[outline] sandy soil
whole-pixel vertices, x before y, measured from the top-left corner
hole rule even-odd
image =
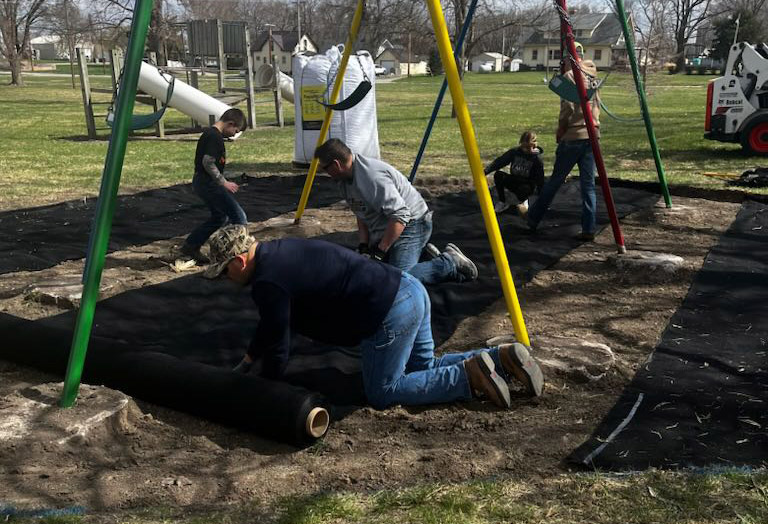
[[[326,438],[309,448],[300,450],[131,399],[119,417],[108,419],[80,439],[52,440],[50,428],[33,427],[23,438],[4,438],[0,420],[0,500],[21,507],[64,507],[82,504],[90,513],[151,506],[208,506],[270,500],[280,496],[340,489],[362,491],[408,486],[433,481],[454,482],[492,477],[537,478],[566,471],[563,458],[587,438],[657,342],[664,327],[688,291],[691,280],[712,245],[733,220],[739,204],[675,197],[672,211],[660,206],[633,214],[621,222],[628,249],[674,254],[684,258],[684,269],[673,277],[622,271],[605,261],[615,250],[610,229],[573,252],[518,291],[536,355],[541,357],[566,337],[607,346],[616,358],[603,377],[593,380],[546,365],[547,392],[539,401],[515,396],[511,410],[502,412],[483,402],[425,408],[362,409],[333,424]],[[111,255],[106,276],[120,281],[114,292],[166,280],[175,276],[156,255],[165,252],[177,238]],[[56,305],[43,305],[25,298],[21,291],[45,273],[78,274],[82,262],[68,262],[44,272],[0,276],[0,310],[30,319],[60,312]],[[487,338],[512,332],[502,299],[483,313],[462,323],[440,352],[482,346]],[[0,412],[27,397],[35,386],[62,379],[0,361]],[[310,236],[333,230],[353,230],[352,216],[338,206],[309,212],[301,233]],[[76,410],[86,408],[90,399],[82,397]]]

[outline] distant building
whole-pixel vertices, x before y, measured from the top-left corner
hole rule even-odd
[[[429,74],[429,70],[427,58],[419,55],[412,54],[409,59],[407,48],[400,45],[395,45],[386,40],[379,46],[374,62],[376,65],[386,69],[386,75],[404,76],[408,74],[415,75],[425,75]]]
[[[273,31],[273,51],[278,68],[283,72],[287,74],[291,74],[292,62],[291,57],[298,52],[307,51],[317,53],[318,48],[314,41],[307,34],[303,34],[299,41],[296,31]],[[269,35],[268,31],[262,31],[257,34],[252,47],[253,51],[254,67],[257,68],[261,65],[270,63],[269,54]]]
[[[609,69],[628,64],[628,59],[621,24],[616,15],[612,13],[572,13],[570,17],[576,41],[582,45],[584,50],[583,60],[592,60],[599,69]],[[559,17],[552,17],[541,29],[532,33],[522,46],[520,57],[524,65],[533,68],[554,68],[559,66],[561,57],[560,46],[560,22]],[[631,16],[628,21],[630,28],[634,28]]]
[[[51,35],[43,35],[30,39],[30,47],[36,60],[65,60],[69,59],[69,49],[66,41],[62,40],[59,36]],[[82,49],[83,57],[88,61],[95,60],[98,56],[101,46],[92,42],[77,40],[74,47]]]
[[[508,68],[510,57],[496,52],[484,52],[470,58],[470,70],[473,72],[500,72],[504,71],[506,62]]]

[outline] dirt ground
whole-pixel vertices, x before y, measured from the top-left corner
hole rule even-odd
[[[673,210],[660,206],[630,215],[621,222],[628,249],[674,254],[684,258],[684,268],[674,276],[622,271],[605,261],[616,251],[609,227],[592,243],[585,243],[518,291],[536,356],[539,345],[551,348],[566,337],[607,345],[615,358],[605,374],[592,380],[545,365],[548,389],[539,401],[514,396],[512,409],[502,412],[483,402],[425,408],[362,409],[333,424],[325,439],[306,449],[297,449],[140,401],[129,401],[118,419],[99,426],[82,439],[52,440],[49,432],[38,429],[20,439],[0,438],[0,502],[21,507],[53,507],[84,506],[89,513],[153,506],[192,507],[268,502],[276,497],[340,490],[366,491],[409,486],[430,482],[454,482],[495,477],[538,478],[568,471],[562,459],[588,437],[657,342],[669,319],[686,295],[692,278],[709,250],[735,217],[739,204],[675,196]],[[113,293],[177,277],[159,258],[177,238],[110,255],[105,278],[116,281]],[[79,273],[83,262],[77,260],[41,272],[0,275],[0,310],[30,319],[60,313],[59,307],[30,300],[23,290],[43,276]],[[487,338],[512,333],[502,298],[486,311],[463,322],[439,351],[451,351],[483,346]],[[310,210],[301,229],[250,224],[266,238],[283,234],[315,235],[334,230],[353,231],[353,217],[338,205],[320,210]],[[0,412],[32,387],[62,379],[0,361]],[[81,398],[78,406],[86,407],[89,398]]]

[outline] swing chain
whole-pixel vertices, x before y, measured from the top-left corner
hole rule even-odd
[[[111,101],[110,102],[107,113],[113,113],[114,107],[122,80],[124,71],[124,66],[123,64],[117,79],[116,79]],[[161,77],[165,80],[169,87],[174,83],[176,77],[162,69],[158,68],[157,69]],[[170,100],[167,89],[166,96],[166,100],[160,103],[162,106],[166,106]],[[167,76],[171,76],[169,81]]]

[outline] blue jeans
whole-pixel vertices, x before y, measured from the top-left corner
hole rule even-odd
[[[386,260],[389,264],[409,273],[415,277],[424,284],[435,284],[450,281],[460,281],[464,279],[458,272],[455,263],[451,257],[444,253],[432,260],[419,263],[419,259],[423,250],[431,236],[433,227],[431,213],[427,213],[424,217],[410,222],[397,240],[388,251]]]
[[[445,403],[473,398],[463,361],[481,351],[488,351],[495,362],[497,373],[506,379],[500,362],[497,348],[489,350],[480,349],[459,353],[449,353],[436,358],[434,354],[434,342],[431,329],[431,305],[425,287],[413,276],[403,272],[399,289],[391,308],[376,333],[361,342],[363,382],[368,401],[374,408],[381,409],[397,404],[414,405]]]
[[[579,176],[582,205],[581,223],[582,232],[592,234],[596,231],[596,205],[595,180],[596,166],[590,142],[589,140],[576,140],[574,141],[561,141],[558,145],[552,174],[541,189],[539,196],[528,211],[528,222],[530,227],[535,229],[544,216],[556,194],[575,165],[579,165]]]
[[[232,194],[206,174],[195,173],[193,180],[193,187],[195,192],[209,208],[211,215],[208,220],[193,230],[187,238],[185,243],[191,247],[198,248],[203,245],[213,232],[227,224],[236,224],[247,225],[248,221],[245,213]]]

